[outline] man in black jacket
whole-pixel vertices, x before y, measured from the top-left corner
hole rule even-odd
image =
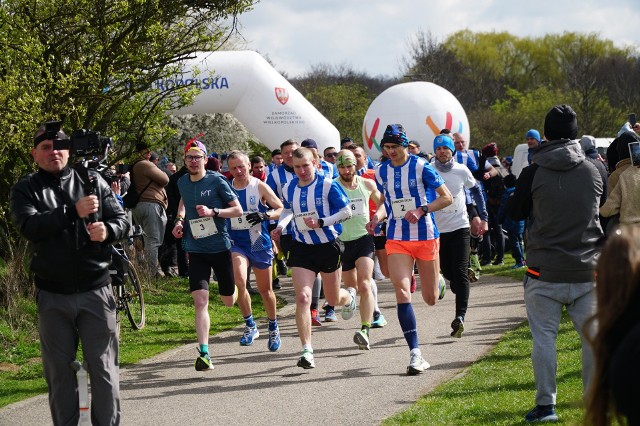
[[[32,156],[39,169],[20,180],[11,190],[11,205],[12,219],[22,235],[29,241],[32,249],[31,268],[37,289],[36,296],[38,305],[39,327],[44,374],[49,388],[49,403],[54,424],[78,424],[79,404],[76,377],[69,364],[75,359],[80,340],[91,380],[92,402],[91,418],[94,425],[119,424],[120,416],[118,350],[115,303],[110,282],[109,268],[111,257],[111,243],[125,236],[130,228],[125,215],[106,181],[96,172],[88,171],[89,180],[94,181],[95,194],[87,195],[83,189],[87,176],[68,166],[69,150],[54,149],[54,139],[67,139],[63,131],[47,130],[43,125],[35,134]]]

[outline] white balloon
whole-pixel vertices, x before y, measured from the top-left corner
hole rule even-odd
[[[156,84],[158,88],[166,88],[180,84],[197,84],[202,90],[192,105],[172,112],[182,114],[231,113],[270,150],[278,148],[286,139],[295,139],[299,142],[308,138],[316,140],[320,154],[329,146],[339,147],[339,131],[279,73],[258,53],[251,51],[217,51],[199,53],[196,58],[187,62],[185,74],[174,79],[158,80]]]
[[[380,143],[387,125],[392,124],[402,124],[409,140],[416,140],[420,143],[422,152],[433,153],[433,139],[439,134],[441,129],[447,128],[454,132],[462,133],[470,143],[469,123],[465,112],[457,98],[444,88],[429,82],[411,82],[396,85],[389,88],[376,97],[368,109],[363,124],[363,138],[365,149],[370,157],[376,159],[380,157],[381,153]]]

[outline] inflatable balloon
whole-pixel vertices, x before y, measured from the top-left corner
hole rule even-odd
[[[380,142],[387,125],[397,123],[403,125],[410,140],[416,140],[420,143],[422,152],[433,153],[433,139],[439,134],[441,129],[447,128],[454,132],[462,133],[470,142],[469,126],[467,117],[459,101],[447,90],[435,84],[427,82],[411,82],[396,85],[389,88],[376,97],[369,107],[365,116],[363,124],[363,138],[365,149],[370,157],[377,159],[381,154]]]
[[[155,86],[160,89],[166,89],[176,85],[195,84],[202,90],[192,105],[173,112],[180,114],[231,113],[266,146],[272,150],[279,147],[282,142],[291,138],[301,141],[310,137],[317,142],[320,154],[328,146],[338,147],[340,138],[338,130],[321,114],[279,73],[258,53],[251,51],[217,51],[199,53],[196,58],[187,62],[184,74],[173,79],[158,80]]]

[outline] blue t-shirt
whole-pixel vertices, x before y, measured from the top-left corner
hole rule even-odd
[[[227,208],[229,203],[237,199],[237,195],[225,177],[219,173],[207,170],[205,176],[196,182],[192,182],[188,173],[178,180],[178,188],[185,207],[185,218],[182,241],[183,247],[186,252],[201,253],[216,253],[231,249],[231,245],[226,220],[220,217],[212,218],[218,233],[200,238],[193,238],[193,228],[201,225],[196,223],[198,219],[202,219],[197,214],[196,205],[204,205],[210,208]]]

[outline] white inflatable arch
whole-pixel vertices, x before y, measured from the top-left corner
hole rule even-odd
[[[331,146],[339,147],[339,131],[319,112],[279,73],[258,53],[251,51],[219,51],[199,53],[196,58],[187,62],[183,77],[156,81],[156,86],[161,89],[181,84],[197,84],[202,90],[192,105],[173,112],[183,114],[231,113],[270,150],[278,148],[283,141],[293,138],[299,141],[309,138],[316,140],[321,155],[324,148]]]

